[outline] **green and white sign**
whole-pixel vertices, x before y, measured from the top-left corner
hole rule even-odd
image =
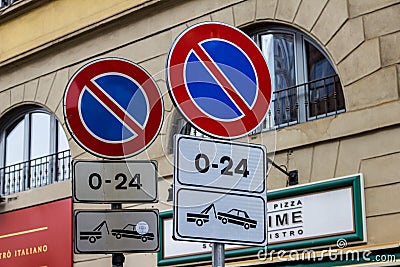
[[[364,203],[364,190],[362,173],[355,175],[270,191],[267,193],[268,201],[267,207],[268,243],[268,250],[286,250],[328,246],[332,245],[336,246],[336,242],[340,239],[344,239],[349,243],[359,243],[366,242],[366,233]],[[211,259],[210,248],[209,244],[178,241],[172,240],[172,211],[161,213],[161,232],[162,236],[161,249],[158,255],[158,265],[168,265],[193,262],[206,261]],[[262,247],[248,247],[238,245],[226,246],[226,257],[232,257],[250,255],[256,255]]]
[[[283,199],[277,199],[268,203],[268,225],[269,229],[268,236],[270,245],[286,243],[293,241],[312,239],[328,236],[333,236],[355,232],[354,217],[354,207],[352,204],[352,188],[350,186],[316,193],[311,193]]]

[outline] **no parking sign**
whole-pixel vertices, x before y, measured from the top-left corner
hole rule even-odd
[[[90,62],[78,70],[69,81],[64,94],[64,114],[67,127],[74,139],[85,149],[91,153],[104,158],[125,158],[139,153],[152,143],[156,137],[161,127],[163,118],[163,106],[161,94],[156,84],[149,74],[139,66],[127,60],[116,58],[105,58]]]
[[[239,30],[226,24],[211,22],[207,22],[192,26],[180,34],[172,45],[167,61],[167,76],[170,95],[175,104],[181,112],[195,127],[209,135],[221,138],[234,138],[244,136],[256,128],[263,120],[267,113],[271,97],[271,83],[267,64],[260,50],[248,36]]]

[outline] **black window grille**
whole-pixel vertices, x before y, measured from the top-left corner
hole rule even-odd
[[[16,0],[0,0],[0,8],[8,7],[8,6],[12,5],[15,1]]]
[[[338,75],[331,75],[326,77],[283,89],[273,92],[271,103],[266,118],[260,126],[250,134],[255,134],[261,132],[280,128],[330,116],[345,112],[345,102],[342,87]]]
[[[0,168],[0,173],[1,195],[8,195],[20,192],[65,180],[70,180],[72,177],[70,149],[60,152],[23,162]]]
[[[264,131],[268,131],[285,127],[309,121],[339,114],[345,111],[345,102],[342,87],[338,75],[336,74],[319,79],[278,90],[273,93],[268,112],[265,119],[250,135],[256,134]],[[180,118],[177,123],[179,127],[177,132],[182,134],[198,136],[204,136],[184,119]]]

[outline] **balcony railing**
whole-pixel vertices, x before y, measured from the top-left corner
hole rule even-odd
[[[7,195],[39,187],[61,181],[72,179],[71,162],[70,150],[66,150],[58,153],[42,157],[28,161],[0,168],[0,175],[1,195]]]
[[[16,0],[0,0],[0,8],[8,7],[9,6],[13,4]]]
[[[250,134],[255,134],[261,132],[280,128],[337,114],[345,111],[345,103],[342,89],[338,75],[333,75],[305,83],[279,90],[274,92],[266,118],[262,124]]]
[[[262,132],[280,128],[334,115],[345,111],[345,104],[343,92],[338,75],[333,75],[305,83],[279,90],[276,90],[273,94],[269,109],[266,118],[250,135],[256,134]],[[176,122],[180,133],[183,134],[198,136],[204,136],[182,118]]]

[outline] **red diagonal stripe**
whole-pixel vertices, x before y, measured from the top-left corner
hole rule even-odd
[[[107,107],[113,111],[111,114],[115,116],[124,122],[125,126],[135,133],[139,136],[143,135],[143,131],[137,123],[128,116],[127,115],[127,111],[123,109],[117,105],[113,102],[108,95],[107,95],[94,84],[92,82],[88,82],[90,83],[86,84],[87,88],[99,99],[101,104]]]
[[[249,114],[250,110],[247,104],[233,87],[231,83],[229,82],[221,71],[217,66],[213,59],[206,53],[204,51],[199,45],[193,47],[193,49],[196,54],[206,67],[211,74],[216,78],[219,83],[225,90],[228,95],[244,114]]]

